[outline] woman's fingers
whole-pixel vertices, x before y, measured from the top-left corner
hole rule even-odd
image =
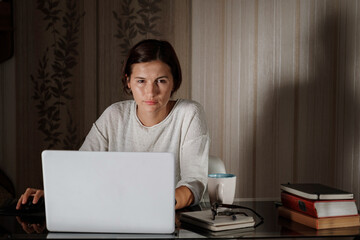
[[[42,190],[37,190],[34,195],[33,202],[35,205],[39,200],[40,198],[44,196],[44,191]]]
[[[27,188],[23,195],[22,194],[17,203],[16,208],[18,210],[20,209],[22,204],[26,204],[26,201],[27,203],[29,197],[33,195],[34,196],[33,201],[34,204],[36,204],[40,198],[44,196],[44,191],[42,190],[30,188]]]
[[[25,204],[27,201],[29,197],[30,196],[36,192],[38,190],[31,188],[27,188],[23,195],[22,202],[22,204]]]
[[[20,208],[22,203],[23,195],[21,195],[17,203],[16,208],[18,211]]]

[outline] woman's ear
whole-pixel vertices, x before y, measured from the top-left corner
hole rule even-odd
[[[130,85],[130,76],[129,78],[126,74],[125,76],[128,88],[131,90]]]

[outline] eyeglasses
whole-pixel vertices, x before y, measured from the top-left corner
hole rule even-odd
[[[254,229],[255,228],[260,225],[264,222],[264,218],[258,213],[252,209],[247,207],[237,205],[227,204],[223,204],[215,203],[211,206],[212,216],[213,218],[211,219],[215,220],[216,216],[231,216],[233,220],[236,220],[237,219],[236,214],[242,214],[246,216],[248,216],[249,215],[242,211],[233,211],[233,209],[245,209],[250,211],[256,215],[260,220],[257,224],[254,225]],[[227,209],[223,211],[220,211],[217,209],[221,207],[226,208],[228,208]]]

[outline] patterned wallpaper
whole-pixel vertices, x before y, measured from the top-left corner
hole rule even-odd
[[[46,26],[42,37],[46,38],[48,35],[47,41],[37,51],[42,51],[38,60],[38,67],[34,74],[29,75],[33,84],[33,95],[38,115],[38,129],[43,135],[43,141],[46,149],[78,149],[83,141],[83,135],[81,138],[73,112],[77,110],[72,108],[73,100],[77,97],[72,89],[74,81],[81,80],[76,78],[73,73],[81,62],[79,54],[80,48],[80,41],[84,41],[81,35],[80,28],[86,12],[79,9],[79,1],[71,0],[62,1],[44,0],[37,0],[37,6],[38,14],[42,14],[41,25]],[[112,11],[113,20],[116,21],[116,29],[113,29],[113,36],[118,39],[118,50],[113,53],[118,54],[124,59],[132,46],[137,42],[142,39],[161,37],[163,35],[158,31],[157,26],[160,22],[161,0],[148,1],[146,0],[126,0],[120,2],[120,11]],[[122,65],[124,60],[122,60],[120,65]]]
[[[49,40],[39,49],[41,58],[37,59],[38,67],[30,77],[33,84],[33,93],[32,97],[37,110],[38,124],[38,129],[44,136],[43,140],[46,149],[78,149],[80,142],[79,135],[72,111],[70,107],[75,96],[71,90],[75,79],[73,72],[79,63],[80,22],[85,14],[78,11],[76,1],[72,0],[62,1],[55,1],[37,0],[37,9],[42,16],[43,25],[47,25],[43,33],[50,36]]]
[[[15,180],[18,192],[22,192],[27,186],[41,187],[42,183],[41,170],[41,151],[48,149],[78,149],[81,145],[92,124],[96,120],[106,107],[115,102],[130,97],[123,94],[120,78],[121,68],[127,52],[134,44],[143,39],[154,38],[170,40],[180,52],[179,56],[184,63],[184,53],[188,53],[189,43],[177,44],[178,35],[188,36],[189,31],[179,31],[174,25],[177,20],[187,24],[189,18],[188,1],[138,0],[126,0],[122,1],[112,0],[103,1],[93,0],[39,0],[23,1],[19,0],[14,3],[14,10],[16,29],[15,54],[17,60],[15,64],[17,70],[15,76],[17,86],[22,86],[16,89],[16,129],[14,133],[16,137],[16,146],[14,150],[7,149],[5,155],[14,155],[15,161],[12,165],[15,169]]]

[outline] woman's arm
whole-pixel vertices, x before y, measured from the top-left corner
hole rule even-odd
[[[195,205],[199,203],[205,191],[207,183],[209,149],[210,141],[204,111],[201,105],[196,103],[191,103],[185,108],[186,116],[182,124],[182,128],[183,136],[179,155],[180,159],[180,172],[181,178],[176,187],[185,187],[192,194],[191,201],[184,201],[184,206]],[[185,191],[181,191],[185,199],[189,200],[188,196]]]

